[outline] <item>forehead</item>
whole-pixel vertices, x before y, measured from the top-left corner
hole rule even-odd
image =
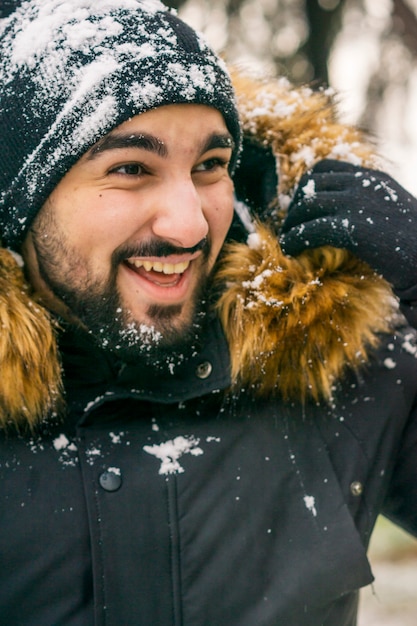
[[[159,154],[165,156],[171,142],[179,142],[193,144],[197,147],[207,141],[207,138],[214,136],[218,138],[217,147],[234,148],[232,135],[228,132],[224,118],[218,110],[204,105],[194,104],[173,104],[160,107],[135,116],[118,126],[98,141],[87,153],[87,158],[92,158],[108,150],[133,147],[143,148]]]
[[[168,121],[171,123],[177,120],[180,121],[187,118],[188,116],[192,119],[198,119],[201,124],[217,124],[226,129],[226,123],[221,113],[217,109],[201,104],[192,104],[184,103],[182,104],[171,104],[158,107],[132,117],[115,128],[112,132],[121,130],[122,132],[141,125],[146,126],[164,127]]]
[[[176,133],[182,129],[184,136],[190,135],[195,137],[214,132],[228,134],[226,123],[221,113],[216,109],[200,104],[170,104],[136,115],[115,128],[93,146],[92,151],[96,151],[108,138],[137,133],[145,132],[160,138],[162,142],[168,139],[172,133]],[[233,137],[229,134],[231,142]]]

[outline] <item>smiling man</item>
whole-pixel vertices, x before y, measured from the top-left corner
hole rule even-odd
[[[392,286],[409,316],[417,299],[416,201],[389,176],[372,168],[372,153],[359,133],[338,123],[326,95],[235,75],[237,99],[227,69],[202,38],[157,0],[25,0],[0,21],[0,228],[4,248],[0,249],[0,626],[355,626],[359,589],[374,580],[365,552],[378,514],[384,513],[417,535],[417,346],[415,332],[399,313]]]
[[[135,359],[145,345],[147,357],[152,359],[164,349],[186,349],[187,341],[194,340],[208,279],[231,224],[233,213],[233,189],[229,171],[234,142],[219,111],[204,105],[172,104],[134,116],[97,143],[76,163],[58,184],[35,219],[24,247],[32,282],[52,309],[82,324],[105,346],[126,358]]]

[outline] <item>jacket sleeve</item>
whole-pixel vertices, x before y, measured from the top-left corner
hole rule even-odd
[[[394,469],[388,493],[383,507],[382,514],[389,518],[396,524],[413,535],[417,537],[417,400],[407,427],[404,432],[400,449]]]

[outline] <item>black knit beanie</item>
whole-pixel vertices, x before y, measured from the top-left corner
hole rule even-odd
[[[163,105],[175,103],[197,103],[212,106],[221,112],[234,139],[237,151],[240,141],[240,129],[233,91],[225,65],[206,44],[203,38],[178,18],[158,0],[23,0],[20,7],[0,21],[0,236],[2,243],[17,250],[36,215],[49,195],[72,165],[102,136],[132,116]]]

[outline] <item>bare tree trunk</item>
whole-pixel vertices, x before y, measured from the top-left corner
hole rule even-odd
[[[342,14],[346,0],[336,0],[332,3],[319,2],[319,0],[306,0],[306,16],[309,27],[309,38],[301,49],[307,57],[311,64],[313,69],[313,82],[328,84],[328,61],[331,49],[335,39],[342,26]],[[329,8],[322,8],[327,5]]]
[[[417,19],[415,13],[403,0],[393,0],[392,19],[392,32],[401,38],[403,43],[414,57],[417,57]]]

